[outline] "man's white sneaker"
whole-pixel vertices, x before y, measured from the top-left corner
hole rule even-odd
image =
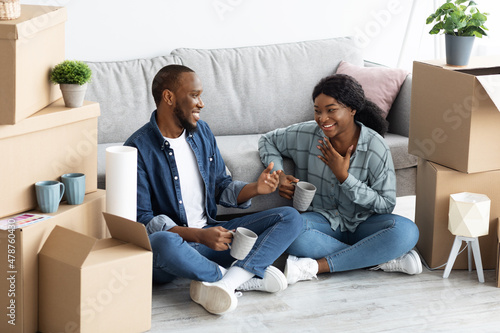
[[[422,264],[420,258],[418,254],[414,249],[405,254],[400,257],[379,265],[373,269],[380,269],[386,272],[402,272],[411,275],[419,274],[422,273]]]
[[[311,280],[318,277],[316,275],[318,271],[318,264],[316,260],[309,258],[299,258],[293,255],[289,255],[286,264],[284,274],[286,277],[288,284],[294,284],[299,281],[307,280]]]
[[[287,287],[287,280],[284,274],[277,268],[273,266],[268,266],[262,279],[261,278],[255,277],[242,284],[237,290],[242,291],[253,291],[251,290],[263,291],[273,293],[285,290]]]
[[[237,299],[234,291],[230,290],[222,280],[211,283],[210,282],[192,281],[190,287],[190,295],[192,300],[205,308],[209,313],[220,315],[235,310],[237,306]]]

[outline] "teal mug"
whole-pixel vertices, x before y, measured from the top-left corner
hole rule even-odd
[[[61,176],[61,180],[64,184],[66,188],[66,200],[69,205],[77,205],[82,203],[84,199],[85,193],[85,174],[81,173],[69,173]]]
[[[56,181],[38,181],[35,185],[37,201],[41,211],[45,213],[53,213],[57,211],[61,200],[65,191],[65,186],[63,183]]]

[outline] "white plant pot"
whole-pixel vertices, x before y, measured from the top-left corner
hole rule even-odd
[[[82,85],[74,84],[60,84],[60,87],[66,107],[74,108],[81,107],[83,104],[84,99],[87,87],[87,83]]]

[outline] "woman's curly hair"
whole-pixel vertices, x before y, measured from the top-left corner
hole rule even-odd
[[[343,74],[334,74],[320,80],[313,90],[312,96],[313,102],[319,94],[323,94],[335,98],[339,103],[356,111],[354,119],[360,122],[374,130],[382,136],[384,136],[388,129],[389,123],[382,115],[382,110],[374,103],[366,98],[363,90],[360,84],[351,76]]]

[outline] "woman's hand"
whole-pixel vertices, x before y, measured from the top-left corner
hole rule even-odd
[[[287,199],[292,199],[294,194],[295,188],[294,184],[298,182],[300,180],[291,175],[286,175],[281,169],[279,172],[278,170],[279,178],[279,185],[278,189],[279,191],[279,195]]]
[[[279,182],[279,176],[277,172],[271,172],[274,166],[272,161],[267,167],[260,175],[257,181],[257,194],[268,194],[274,192],[278,186]]]
[[[222,227],[218,226],[217,227],[213,227],[201,229],[200,228],[199,243],[203,244],[214,250],[219,251],[224,251],[228,249],[228,245],[232,242],[233,235],[226,229]]]
[[[342,183],[347,179],[348,175],[348,170],[350,163],[350,159],[353,148],[353,144],[348,148],[345,156],[343,156],[337,152],[330,142],[328,138],[324,138],[323,140],[319,140],[320,145],[316,147],[322,152],[323,156],[318,156],[332,171],[335,176],[340,183]]]

